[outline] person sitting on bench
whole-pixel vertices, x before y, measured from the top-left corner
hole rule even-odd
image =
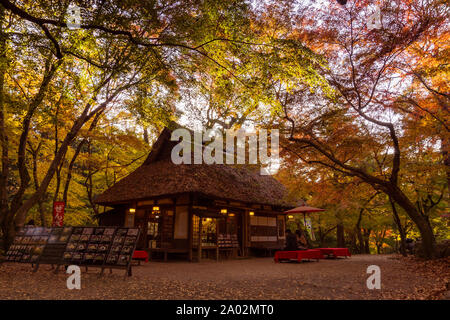
[[[286,245],[284,249],[286,251],[294,251],[298,250],[297,243],[297,239],[296,235],[292,233],[290,229],[286,229]]]
[[[304,233],[303,233],[301,229],[297,229],[296,232],[295,232],[298,245],[298,250],[308,250],[309,247],[308,242],[306,238]]]

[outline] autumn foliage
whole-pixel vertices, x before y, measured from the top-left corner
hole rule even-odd
[[[436,243],[449,238],[448,197],[450,176],[448,58],[449,54],[448,3],[440,0],[412,1],[268,1],[261,3],[242,1],[137,1],[115,2],[81,1],[82,23],[78,30],[69,30],[65,21],[68,2],[14,1],[0,0],[0,139],[1,153],[0,198],[0,223],[4,246],[8,246],[17,227],[32,219],[42,225],[50,224],[52,202],[60,200],[67,202],[66,219],[67,224],[95,224],[99,209],[94,202],[95,196],[138,167],[150,150],[151,142],[165,125],[175,120],[191,127],[202,126],[208,129],[275,128],[280,130],[283,161],[279,179],[286,184],[292,197],[326,209],[325,213],[311,216],[317,245],[350,246],[354,252],[369,253],[399,250],[405,253],[405,238],[420,238],[426,258],[439,256]],[[375,28],[369,23],[379,8],[380,24]]]

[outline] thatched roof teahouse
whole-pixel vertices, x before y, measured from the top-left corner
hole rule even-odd
[[[170,140],[171,130],[165,128],[155,143],[151,152],[142,166],[99,195],[95,200],[97,204],[114,208],[99,215],[100,225],[140,226],[141,230],[140,249],[147,249],[150,253],[162,252],[166,260],[168,253],[185,253],[191,261],[195,255],[199,261],[204,255],[212,255],[217,259],[220,255],[245,256],[249,254],[250,249],[278,249],[284,246],[286,220],[283,211],[296,206],[286,200],[286,188],[271,176],[260,175],[259,171],[252,171],[245,167],[213,164],[174,164],[171,160],[171,150],[178,143]]]

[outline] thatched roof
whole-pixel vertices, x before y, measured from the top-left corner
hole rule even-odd
[[[185,193],[196,193],[219,199],[239,201],[247,203],[274,205],[289,207],[294,206],[285,200],[287,192],[284,186],[272,177],[260,175],[258,171],[254,172],[244,167],[237,167],[225,165],[189,164],[173,164],[170,158],[170,152],[175,142],[170,141],[170,135],[171,131],[166,128],[155,143],[152,151],[143,165],[98,196],[94,202],[103,205],[108,205],[152,198],[161,196]]]

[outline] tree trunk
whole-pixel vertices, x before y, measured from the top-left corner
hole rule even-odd
[[[14,224],[10,223],[8,224],[5,223],[2,229],[3,231],[3,242],[4,250],[6,251],[10,246],[13,242],[15,234],[15,231]]]
[[[357,242],[356,238],[357,240],[356,232],[352,232],[350,233],[351,239],[351,244],[353,253],[354,252],[359,252],[358,249]]]
[[[3,234],[5,234],[5,230],[3,229],[4,221],[9,211],[8,200],[8,188],[7,188],[9,173],[9,153],[8,155],[9,145],[8,136],[6,131],[5,118],[6,119],[4,101],[4,83],[7,66],[6,45],[6,35],[4,32],[3,26],[5,14],[5,10],[3,6],[0,6],[0,142],[2,150],[1,157],[0,187],[0,225],[4,231]]]
[[[355,228],[356,235],[358,240],[358,244],[357,249],[358,247],[358,252],[362,254],[365,253],[364,246],[364,242],[362,232],[360,227],[357,229]]]
[[[323,234],[321,226],[319,224],[319,237],[320,247],[323,247],[324,245],[324,234]]]
[[[85,185],[88,197],[89,202],[95,214],[97,215],[99,214],[97,205],[94,203],[93,194],[93,184],[92,175],[93,175],[91,166],[89,163],[88,168],[88,175],[85,182]],[[92,155],[91,148],[91,144],[89,140],[88,143],[88,153],[90,158]]]
[[[338,221],[336,234],[337,236],[337,247],[341,248],[344,247],[345,247],[345,242],[344,227],[342,223]]]
[[[68,201],[67,203],[68,196],[68,192],[70,184],[72,177],[72,171],[77,158],[81,152],[81,150],[84,145],[84,144],[89,140],[85,137],[78,145],[72,158],[69,164],[63,194],[63,201],[66,205],[66,209],[68,206]],[[103,113],[103,111],[101,111],[97,113],[88,130],[88,133],[92,131],[95,127],[99,121],[100,117]]]
[[[82,115],[75,121],[71,129],[67,134],[49,168],[39,188],[18,210],[15,218],[15,222],[17,227],[23,226],[25,220],[26,214],[37,202],[39,198],[41,198],[46,191],[51,180],[59,165],[65,156],[65,155],[70,144],[76,136],[81,128],[85,123],[88,119],[88,111],[91,105],[87,105],[84,110]]]
[[[395,186],[391,187],[388,194],[399,206],[403,208],[408,215],[413,221],[416,225],[419,230],[421,235],[422,245],[424,253],[426,259],[431,259],[436,257],[436,244],[434,234],[431,226],[426,217],[422,215],[414,205],[410,201],[399,188]]]
[[[382,231],[379,233],[378,234],[376,230],[375,233],[375,243],[377,254],[381,254],[381,249],[383,242],[384,236]]]
[[[56,184],[55,191],[53,197],[53,203],[59,200],[59,196],[61,183],[61,173],[64,160],[65,157],[64,156],[62,160],[61,158],[61,162],[56,171]]]
[[[83,139],[78,145],[76,150],[69,164],[67,172],[67,175],[64,187],[63,196],[63,201],[65,204],[67,209],[68,205],[67,199],[68,197],[68,192],[70,184],[72,177],[72,171],[76,160],[78,156],[85,141],[85,139]]]
[[[39,90],[30,103],[22,123],[22,131],[20,136],[17,156],[18,156],[17,164],[20,178],[20,184],[18,189],[11,202],[11,210],[10,215],[14,215],[22,205],[23,197],[31,179],[27,169],[26,160],[26,147],[27,143],[33,116],[38,107],[41,103],[45,96],[45,94],[50,83],[55,75],[57,70],[62,63],[62,59],[60,59],[53,64],[51,62],[53,54],[51,52],[46,62],[44,76],[40,85]],[[13,216],[10,220],[14,220]]]
[[[61,173],[64,162],[64,157],[61,162],[56,171],[56,186],[53,198],[53,203],[54,203],[59,200],[59,194],[61,183]],[[54,155],[56,158],[58,151],[59,144],[58,127],[59,129],[58,123],[60,104],[58,101],[55,114],[55,125],[54,123],[55,131],[55,144]]]
[[[364,251],[366,254],[370,254],[370,247],[369,243],[371,230],[369,229],[363,229],[364,233]]]
[[[361,208],[359,214],[359,216],[357,222],[355,226],[355,231],[359,246],[357,247],[360,254],[364,253],[364,247],[363,238],[362,234],[361,227],[362,214],[364,210],[364,208]]]
[[[42,140],[41,140],[38,146],[35,150],[32,147],[30,143],[30,146],[32,155],[33,163],[33,177],[35,189],[36,192],[39,188],[39,184],[37,172],[38,170],[37,160],[38,154],[42,144]],[[38,201],[38,207],[40,216],[41,224],[43,227],[47,227],[45,216],[45,212],[43,206],[44,199],[41,197]]]
[[[447,188],[450,193],[450,154],[449,150],[450,146],[449,140],[446,136],[441,136],[441,151],[443,158],[443,162],[446,170],[447,182]]]
[[[406,235],[400,219],[394,202],[390,196],[389,198],[393,212],[394,220],[395,222],[399,231],[401,240],[400,241],[400,252],[403,256],[407,256],[406,249]]]

